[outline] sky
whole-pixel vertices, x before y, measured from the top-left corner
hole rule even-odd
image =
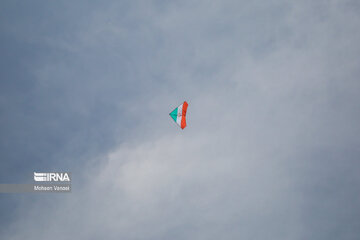
[[[13,1],[2,0],[0,8],[0,183],[24,183],[32,181],[33,172],[67,171],[72,173],[72,193],[0,193],[0,238],[6,240],[29,239],[154,239],[158,240],[195,239],[284,239],[288,240],[317,239],[358,239],[360,235],[360,107],[360,3],[355,0],[288,1],[284,0],[223,1]],[[188,102],[187,127],[182,131],[167,114],[184,100]]]

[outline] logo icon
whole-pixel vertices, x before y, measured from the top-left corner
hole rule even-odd
[[[57,181],[66,182],[70,182],[70,174],[66,172],[58,172],[44,173],[40,173],[34,172],[34,181],[39,182],[59,182]]]

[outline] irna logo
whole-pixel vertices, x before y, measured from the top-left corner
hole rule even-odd
[[[59,181],[64,182],[70,182],[70,174],[65,172],[61,172],[43,173],[38,173],[34,172],[34,181],[41,182],[45,182],[43,181],[50,182],[55,182]]]

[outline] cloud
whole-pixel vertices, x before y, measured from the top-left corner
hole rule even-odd
[[[100,136],[103,129],[112,136],[112,129],[130,129],[123,135],[84,157],[96,159],[87,164],[83,161],[78,175],[84,180],[73,183],[73,193],[66,195],[35,196],[32,204],[26,198],[19,208],[18,215],[4,235],[6,239],[65,238],[96,239],[220,239],[302,239],[307,238],[328,239],[334,236],[340,239],[354,239],[358,235],[360,210],[358,206],[358,158],[359,112],[357,107],[359,84],[357,80],[359,59],[358,32],[359,19],[354,2],[329,1],[293,3],[282,1],[241,3],[229,1],[225,3],[204,1],[196,3],[185,2],[180,4],[149,3],[143,7],[138,1],[128,5],[114,4],[91,13],[90,20],[71,42],[63,38],[51,40],[51,46],[66,46],[72,65],[59,57],[60,62],[40,63],[34,71],[38,88],[43,89],[63,89],[59,98],[67,100],[75,120],[85,119],[89,128],[99,126],[95,122],[105,119],[100,129],[89,134],[93,138]],[[189,101],[188,126],[183,132],[174,125],[166,113],[183,100]],[[85,137],[69,134],[74,144]],[[104,99],[92,106],[92,97]],[[108,110],[101,111],[103,106],[109,106]],[[69,159],[75,157],[70,150]],[[79,168],[79,162],[71,166]],[[55,80],[48,76],[58,76]]]

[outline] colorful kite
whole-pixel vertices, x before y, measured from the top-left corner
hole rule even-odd
[[[186,127],[186,115],[188,104],[185,100],[184,103],[179,106],[176,108],[169,114],[178,125],[183,129]]]

